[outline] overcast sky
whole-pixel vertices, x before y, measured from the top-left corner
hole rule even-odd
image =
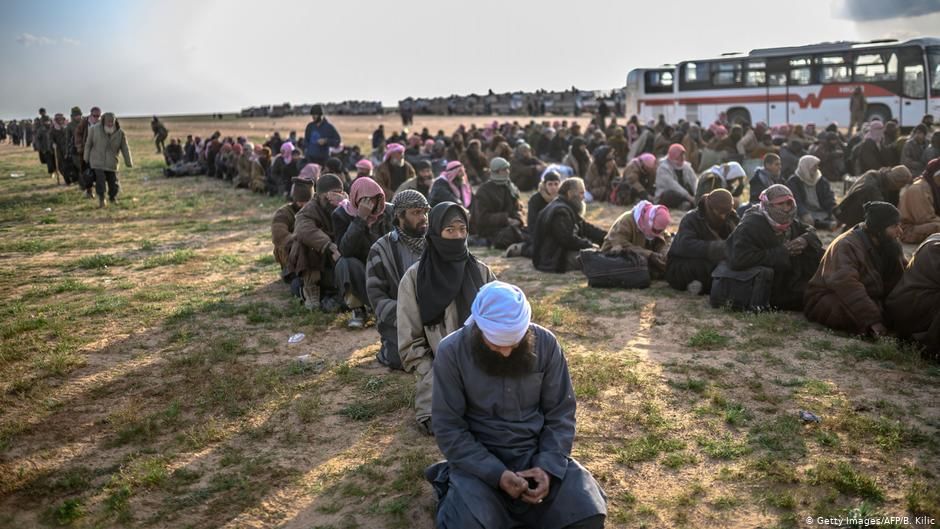
[[[932,35],[940,25],[940,0],[792,0],[787,2],[654,0],[648,1],[618,0],[479,0],[471,2],[441,0],[274,2],[216,0],[139,2],[54,0],[3,0],[0,13],[0,120],[35,115],[39,106],[64,114],[75,104],[86,110],[94,104],[122,115],[205,113],[261,104],[339,101],[347,99],[379,100],[390,106],[405,97],[540,89],[606,89],[622,86],[631,68],[750,49],[831,41]]]

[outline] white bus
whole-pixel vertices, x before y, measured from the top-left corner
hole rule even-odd
[[[940,119],[940,38],[918,38],[902,42],[895,40],[825,43],[807,46],[759,49],[747,53],[725,54],[718,58],[684,61],[674,65],[629,71],[626,84],[626,114],[635,114],[645,121],[664,115],[668,123],[676,123],[680,118],[708,124],[716,120],[721,112],[726,112],[728,121],[765,122],[769,125],[815,123],[821,127],[836,121],[842,128],[849,125],[849,99],[855,87],[861,86],[868,102],[868,118],[896,119],[902,127],[915,127],[927,113]]]

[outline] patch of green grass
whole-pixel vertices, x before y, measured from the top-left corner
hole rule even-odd
[[[41,316],[35,317],[31,315],[24,318],[16,319],[12,322],[6,323],[0,329],[0,336],[3,339],[9,339],[29,332],[46,328],[50,322],[46,318]]]
[[[593,352],[575,356],[576,360],[570,364],[571,375],[577,398],[591,399],[599,397],[604,390],[612,387],[627,388],[636,387],[639,381],[638,375],[631,368],[637,364],[637,360],[603,353]]]
[[[128,305],[128,300],[123,297],[110,295],[97,296],[92,305],[85,310],[82,314],[86,316],[104,314],[108,314],[112,315],[116,312]]]
[[[46,517],[57,525],[62,526],[70,525],[86,515],[86,511],[83,502],[80,498],[72,498],[65,500],[60,504],[52,508]]]
[[[677,439],[671,439],[660,433],[650,433],[628,441],[624,447],[616,450],[617,457],[617,461],[622,464],[629,464],[652,460],[659,456],[662,453],[666,453],[675,452],[684,448],[685,443]]]
[[[730,337],[721,334],[715,329],[706,327],[698,330],[694,335],[689,338],[687,345],[692,348],[702,350],[707,350],[716,349],[724,347],[730,343]]]
[[[874,479],[864,475],[847,462],[822,461],[808,471],[811,484],[817,485],[824,484],[832,485],[836,490],[843,494],[850,495],[873,501],[880,502],[884,500],[885,494],[883,490]]]
[[[196,257],[195,251],[188,249],[178,249],[171,252],[156,255],[148,257],[143,261],[140,267],[142,269],[149,269],[162,266],[180,265],[192,260]]]
[[[260,267],[267,267],[276,264],[276,260],[274,256],[270,254],[266,254],[259,257],[255,260],[255,264]]]
[[[701,436],[697,438],[697,443],[704,453],[710,457],[717,459],[728,460],[736,459],[748,454],[750,451],[747,441],[739,441],[728,435],[709,437]]]
[[[841,349],[842,354],[861,360],[870,360],[892,362],[898,365],[917,366],[923,365],[924,361],[919,350],[913,345],[890,338],[880,338],[877,342],[873,343],[864,342],[859,340],[853,340]]]
[[[99,270],[106,269],[110,267],[121,266],[128,264],[130,262],[127,258],[111,254],[97,254],[88,256],[84,256],[75,261],[71,264],[70,268],[74,268],[90,270]]]
[[[669,383],[673,388],[689,391],[698,394],[703,394],[708,386],[708,381],[701,379],[695,379],[687,378],[683,381],[669,381]]]
[[[678,451],[680,452],[667,453],[663,458],[661,462],[666,467],[673,469],[677,469],[682,467],[696,464],[698,460],[695,455],[684,451]]]
[[[797,508],[797,501],[791,493],[787,491],[772,491],[764,494],[761,498],[761,502],[772,507],[783,510],[791,511]]]
[[[893,452],[904,446],[915,446],[924,443],[927,439],[925,435],[917,429],[909,428],[902,424],[900,420],[893,420],[883,416],[875,418],[852,411],[836,417],[835,422],[836,427],[852,435],[854,439],[865,441],[873,441],[875,445],[886,452]]]
[[[792,415],[783,415],[762,422],[754,426],[751,430],[749,439],[753,447],[765,450],[770,457],[788,460],[793,460],[806,455],[806,448],[802,433],[803,427],[798,418]]]
[[[923,480],[916,480],[911,483],[907,492],[905,495],[905,499],[908,511],[916,516],[929,516],[936,519],[940,519],[940,489],[936,485],[930,486]]]

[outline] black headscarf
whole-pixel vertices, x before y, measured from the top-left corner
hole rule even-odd
[[[419,262],[416,281],[416,297],[423,325],[428,326],[439,323],[443,320],[446,308],[455,301],[461,325],[470,314],[470,308],[477,293],[483,282],[475,257],[470,254],[466,239],[445,239],[440,235],[445,227],[445,218],[453,217],[453,209],[469,227],[467,211],[453,202],[442,202],[433,207],[430,212],[426,248]]]

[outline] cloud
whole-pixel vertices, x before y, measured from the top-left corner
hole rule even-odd
[[[76,46],[80,45],[80,41],[68,37],[64,37],[58,40],[44,36],[38,36],[28,33],[23,33],[16,37],[16,42],[25,47],[36,46],[51,46],[59,44],[69,46]]]
[[[832,6],[833,15],[837,17],[861,22],[902,18],[910,18],[940,12],[940,0],[835,0]]]

